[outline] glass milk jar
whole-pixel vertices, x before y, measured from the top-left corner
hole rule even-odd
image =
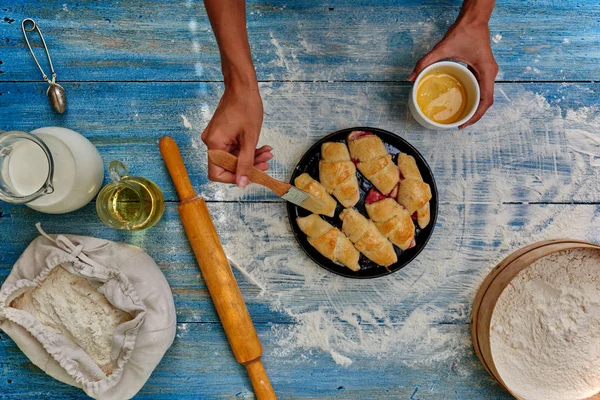
[[[44,127],[28,133],[20,131],[0,132],[0,200],[15,204],[24,204],[33,209],[45,213],[60,214],[77,210],[90,202],[101,188],[104,174],[103,162],[96,148],[89,140],[73,130],[57,127]]]

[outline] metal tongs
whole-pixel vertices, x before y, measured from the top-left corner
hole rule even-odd
[[[66,96],[64,88],[60,85],[56,83],[56,75],[48,48],[40,29],[36,22],[32,18],[27,18],[22,21],[22,29],[25,40],[30,51],[44,79],[49,85],[46,94],[48,96],[51,106],[56,112],[62,114],[66,109],[67,102],[66,101]],[[49,63],[52,77],[50,80],[43,70],[35,55],[27,35],[27,32],[31,32],[36,30],[40,37],[46,53]],[[25,26],[28,24],[30,25],[29,27]]]

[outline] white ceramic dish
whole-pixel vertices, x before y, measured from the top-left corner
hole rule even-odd
[[[428,129],[437,130],[454,129],[467,122],[474,114],[479,104],[480,98],[480,90],[479,85],[473,73],[463,65],[453,61],[442,61],[433,64],[424,69],[417,77],[411,91],[408,102],[411,113],[417,122],[424,127]],[[418,106],[417,99],[417,89],[420,81],[424,75],[431,71],[441,68],[446,72],[452,73],[455,77],[461,81],[467,93],[467,105],[460,119],[454,123],[448,124],[441,124],[433,121],[425,116]]]

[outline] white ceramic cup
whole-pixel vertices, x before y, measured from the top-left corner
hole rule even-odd
[[[437,130],[453,129],[467,122],[474,114],[479,104],[480,98],[480,90],[479,85],[473,73],[463,65],[453,61],[442,61],[433,64],[424,69],[417,77],[411,91],[408,102],[411,113],[414,118],[419,124],[428,129]],[[450,73],[462,82],[467,94],[467,104],[460,119],[454,123],[446,124],[441,124],[434,121],[425,116],[419,107],[417,101],[417,89],[422,78],[426,74],[442,67],[444,71]]]

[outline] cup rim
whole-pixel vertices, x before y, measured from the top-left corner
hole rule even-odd
[[[474,114],[480,101],[480,88],[477,79],[471,71],[461,63],[454,61],[440,61],[430,65],[421,71],[415,80],[411,92],[412,100],[415,106],[415,109],[419,116],[433,126],[442,129],[450,129],[458,127],[468,121]],[[467,115],[458,121],[450,124],[441,124],[430,119],[422,112],[417,102],[417,92],[418,84],[424,75],[431,70],[445,65],[455,67],[466,73],[475,85],[476,91],[476,100],[472,109]]]

